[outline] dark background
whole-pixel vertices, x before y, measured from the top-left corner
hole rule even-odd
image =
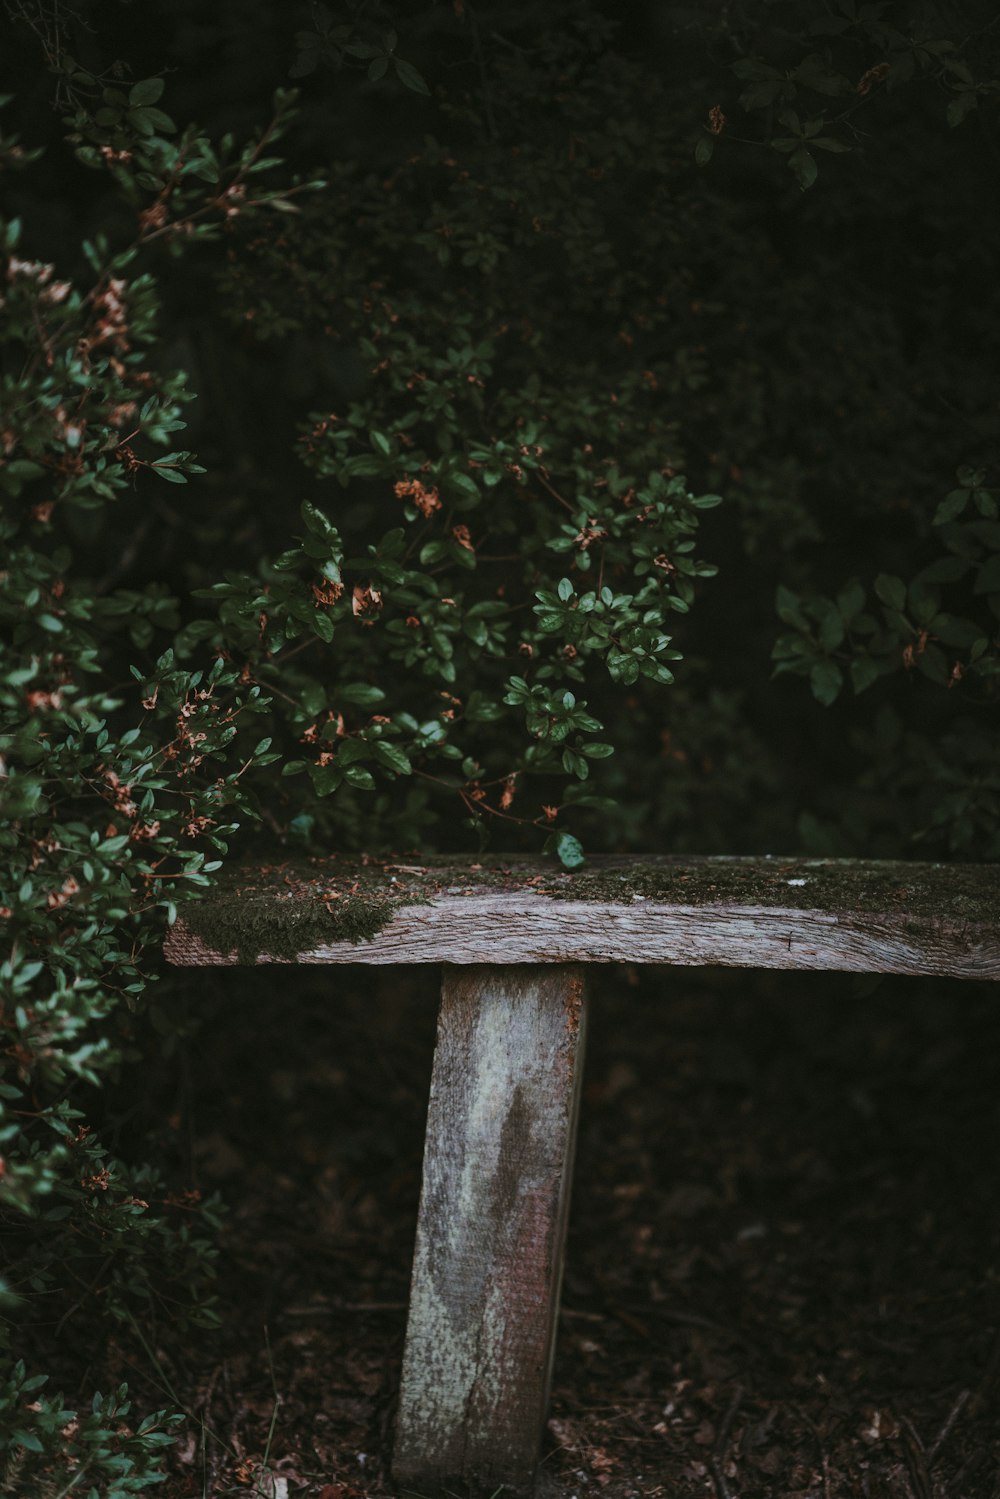
[[[73,159],[46,54],[47,26],[59,20],[80,63],[138,80],[164,72],[172,118],[243,136],[266,119],[274,88],[298,82],[302,112],[281,153],[303,179],[344,162],[387,173],[433,132],[488,175],[510,147],[559,128],[558,76],[567,35],[609,75],[606,127],[642,144],[672,130],[670,185],[652,198],[641,168],[599,186],[614,259],[653,297],[661,276],[677,302],[674,322],[634,355],[676,371],[664,401],[691,485],[726,497],[702,522],[699,551],[721,567],[677,630],[686,668],[669,692],[611,706],[621,745],[604,782],[619,811],[585,824],[588,847],[997,857],[995,704],[902,672],[825,709],[799,680],[771,677],[775,586],[834,593],[850,576],[911,575],[938,554],[931,518],[961,462],[995,466],[996,136],[990,105],[951,131],[940,86],[888,91],[872,102],[856,152],[823,158],[819,182],[804,194],[777,155],[723,137],[707,170],[693,164],[694,140],[713,104],[742,132],[733,61],[756,54],[790,67],[803,55],[803,25],[830,5],[522,4],[355,6],[352,17],[399,30],[399,50],[428,81],[429,98],[349,63],[290,78],[311,4],[151,2],[6,8],[0,40],[24,142],[48,146],[41,163],[8,184],[5,211],[25,215],[24,252],[81,274],[80,240],[99,231],[128,240],[134,219],[104,178]],[[546,1476],[556,1492],[846,1499],[993,1499],[1000,1491],[997,1425],[996,1005],[980,987],[895,980],[868,991],[843,977],[610,971],[598,982]],[[146,1327],[109,1326],[98,1296],[32,1327],[33,1356],[76,1401],[127,1378],[143,1411],[171,1404],[189,1413],[164,1495],[273,1491],[267,1473],[318,1499],[385,1493],[433,1028],[435,976],[264,972],[167,976],[133,1044],[140,1062],[92,1110],[111,1147],[130,1160],[154,1154],[181,1183],[221,1194],[231,1209],[221,1244],[222,1332],[178,1336],[165,1315]],[[185,490],[146,485],[122,522],[65,521],[81,570],[125,588],[167,583],[196,620],[191,592],[287,546],[305,495],[328,504],[332,488],[302,466],[293,445],[310,416],[365,392],[351,321],[331,344],[294,276],[261,269],[257,286],[227,280],[226,240],[176,259],[150,248],[164,304],[155,365],[190,372],[187,437],[208,472]],[[890,17],[972,37],[984,77],[991,70],[992,6],[887,6]],[[283,331],[258,339],[242,316],[258,293],[288,316]],[[342,517],[359,535],[382,517],[362,484]],[[287,846],[296,801],[274,778],[268,810]],[[494,71],[512,57],[534,90],[516,109]],[[587,358],[591,329],[567,313],[559,303],[569,354]],[[435,291],[433,275],[399,250],[387,272]],[[467,829],[444,819],[427,844],[475,847]],[[857,75],[878,57],[844,55]]]

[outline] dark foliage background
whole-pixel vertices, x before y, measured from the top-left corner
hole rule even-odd
[[[126,1431],[116,1395],[79,1421],[16,1358],[44,1300],[48,1328],[61,1328],[96,1295],[123,1326],[210,1321],[217,1202],[190,1195],[177,1162],[138,1143],[157,1123],[147,1103],[121,1114],[129,1068],[178,1067],[195,1020],[172,980],[151,989],[164,922],[234,854],[542,847],[572,866],[590,849],[1000,858],[1000,787],[996,742],[1000,543],[996,467],[997,21],[989,4],[682,4],[314,3],[7,0],[2,23],[5,282],[2,337],[3,651],[4,1049],[8,1463],[26,1492],[56,1493],[81,1466],[103,1495],[155,1481],[169,1416]]]

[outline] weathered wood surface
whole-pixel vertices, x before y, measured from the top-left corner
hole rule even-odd
[[[530,1495],[548,1398],[583,1055],[585,1012],[584,975],[570,968],[514,967],[445,970],[426,1137],[423,1179],[393,1465],[395,1480],[422,1493],[444,1489],[457,1494]]]
[[[238,895],[244,923],[239,939],[228,934],[225,919],[212,924],[215,896],[209,895],[189,917],[182,916],[167,939],[166,956],[175,964],[204,965],[245,962],[510,964],[584,962],[694,964],[948,976],[983,980],[1000,978],[1000,866],[761,858],[686,860],[594,859],[577,875],[522,861],[458,861],[432,866],[311,864],[306,878],[283,867]],[[313,913],[296,944],[266,935],[283,914],[299,917],[307,905]],[[359,940],[342,913],[358,920],[377,907],[383,922]],[[246,947],[246,924],[259,911],[261,950]]]

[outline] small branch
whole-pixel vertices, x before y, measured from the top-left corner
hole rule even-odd
[[[718,1499],[733,1499],[732,1493],[728,1486],[723,1470],[723,1464],[731,1430],[743,1398],[743,1387],[737,1387],[718,1431],[712,1451],[708,1458],[708,1465],[715,1487]]]
[[[961,1412],[970,1397],[971,1391],[966,1389],[959,1393],[948,1416],[926,1454],[926,1460],[928,1468],[932,1467],[941,1448],[952,1431]]]
[[[908,1468],[919,1499],[932,1499],[933,1486],[928,1469],[923,1443],[911,1420],[904,1416],[901,1421],[904,1437],[903,1446]]]
[[[85,1287],[84,1294],[67,1309],[55,1327],[55,1338],[59,1338],[66,1324],[74,1314],[85,1303],[100,1281],[110,1268],[113,1262],[113,1257],[109,1257],[102,1262],[95,1276]],[[78,1282],[80,1277],[74,1277]]]
[[[275,658],[276,663],[282,666],[305,650],[316,644],[318,636],[313,635],[306,637],[290,648],[282,651]]]
[[[557,492],[549,482],[547,474],[542,468],[538,468],[537,473],[539,480],[547,491],[565,508],[572,514],[575,511],[573,505]]]

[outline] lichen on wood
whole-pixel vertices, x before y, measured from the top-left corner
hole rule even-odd
[[[483,967],[445,971],[426,1139],[424,1169],[393,1469],[397,1481],[411,1492],[530,1496],[549,1391],[586,1027],[584,975],[569,967]]]
[[[344,941],[358,943],[370,941],[391,918],[405,898],[384,875],[380,865],[353,862],[342,866],[334,860],[311,860],[237,869],[201,900],[184,909],[184,925],[214,951],[235,954],[240,962],[251,963],[263,956],[286,961],[325,944]],[[420,899],[419,893],[408,893],[408,904]]]
[[[197,961],[197,955],[181,956],[182,932],[195,937],[211,961],[289,961],[343,945],[359,947],[359,957],[404,907],[449,905],[459,921],[464,899],[471,898],[481,920],[484,902],[499,896],[494,917],[505,920],[510,903],[572,902],[615,912],[676,908],[754,912],[811,912],[855,923],[883,919],[903,938],[946,929],[951,946],[963,947],[986,934],[1000,934],[1000,866],[790,858],[597,857],[575,872],[511,855],[470,859],[434,855],[412,863],[399,856],[357,861],[333,857],[239,869],[200,901],[187,907],[167,949],[177,962]]]
[[[750,857],[742,858],[595,860],[549,892],[556,898],[613,903],[624,900],[646,899],[688,905],[768,906],[854,915],[905,912],[918,923],[927,918],[957,920],[1000,928],[1000,865],[943,864],[882,860],[779,858]]]

